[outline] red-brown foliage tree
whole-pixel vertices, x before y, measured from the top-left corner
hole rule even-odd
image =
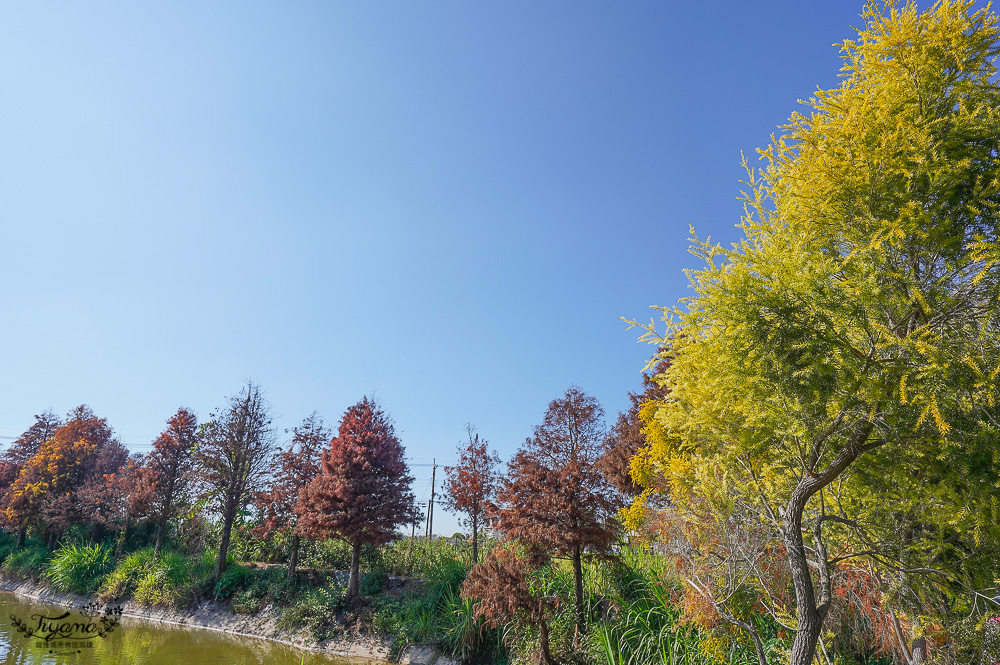
[[[574,590],[578,633],[585,629],[582,560],[584,552],[608,552],[617,535],[617,527],[614,518],[617,506],[606,480],[596,467],[605,437],[602,408],[597,400],[573,385],[563,397],[550,402],[541,425],[536,426],[534,436],[528,439],[512,461],[498,496],[499,509],[496,513],[500,530],[510,538],[518,540],[541,552],[568,558],[573,562]]]
[[[640,418],[640,410],[646,402],[664,398],[669,391],[655,382],[653,377],[663,372],[669,365],[668,360],[659,360],[651,372],[643,374],[643,392],[638,394],[632,392],[628,395],[631,403],[628,410],[619,414],[616,422],[604,443],[604,450],[597,464],[598,468],[622,496],[623,500],[628,501],[640,495],[644,488],[636,484],[630,472],[632,458],[646,445],[645,425]]]
[[[320,454],[331,442],[331,431],[325,427],[322,418],[314,412],[293,430],[293,436],[287,448],[273,458],[271,466],[272,483],[266,490],[257,494],[254,500],[263,515],[262,525],[255,530],[259,536],[265,538],[279,531],[292,530],[289,557],[288,579],[294,579],[301,536],[294,529],[297,519],[296,507],[301,491],[320,473]]]
[[[473,563],[478,562],[478,537],[480,527],[484,525],[484,520],[487,507],[496,494],[499,481],[499,475],[496,468],[500,462],[498,455],[488,449],[488,442],[479,438],[473,427],[469,426],[468,431],[469,440],[467,445],[459,444],[459,458],[457,466],[445,466],[446,479],[444,484],[446,495],[444,502],[449,509],[465,513],[469,518],[463,521],[471,527],[473,536]]]
[[[303,490],[298,506],[299,520],[295,531],[312,538],[336,536],[352,544],[352,554],[348,593],[349,598],[358,595],[360,551],[363,544],[384,544],[390,540],[397,526],[413,522],[418,516],[410,486],[413,479],[403,458],[403,448],[387,415],[371,400],[365,398],[345,411],[337,436],[322,456],[320,475]]]
[[[193,454],[198,443],[197,420],[194,414],[182,406],[174,415],[167,420],[167,427],[153,443],[153,449],[147,461],[149,480],[153,485],[150,507],[151,517],[157,525],[157,531],[154,552],[160,553],[167,523],[179,513],[180,500],[186,495],[190,482],[190,473],[194,465]]]
[[[99,516],[102,526],[118,530],[117,556],[122,554],[129,530],[134,523],[150,515],[157,486],[152,470],[147,465],[148,460],[141,454],[134,454],[113,473],[104,475],[102,485],[95,485],[100,497],[95,499],[102,507]]]
[[[483,561],[473,566],[462,585],[461,598],[475,600],[474,615],[483,620],[486,628],[497,628],[508,622],[518,622],[534,626],[539,631],[541,661],[546,665],[556,665],[550,651],[548,621],[556,607],[556,600],[533,593],[529,582],[534,572],[530,557],[519,556],[512,544],[508,543],[489,552]]]
[[[275,438],[271,423],[270,410],[259,386],[249,381],[239,395],[230,398],[228,407],[224,411],[215,413],[204,429],[203,437],[195,455],[198,471],[204,490],[204,496],[213,500],[221,517],[222,527],[215,576],[217,582],[226,568],[226,558],[236,517],[256,492],[267,470]]]
[[[62,425],[62,421],[49,410],[39,415],[35,415],[35,422],[8,447],[0,459],[0,506],[4,503],[3,497],[12,487],[16,478],[29,459],[36,454],[44,442],[52,438],[58,428]],[[23,525],[10,525],[18,531],[17,547],[23,546],[26,530]],[[4,513],[0,510],[0,519],[4,518]]]
[[[117,500],[107,493],[106,477],[116,473],[128,463],[129,452],[119,440],[112,440],[99,448],[96,454],[88,460],[81,483],[60,496],[50,496],[43,508],[48,524],[61,532],[74,525],[91,526],[91,539],[96,542],[105,526],[118,526],[113,516],[120,510]]]

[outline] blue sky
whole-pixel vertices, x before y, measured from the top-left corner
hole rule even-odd
[[[181,404],[205,417],[251,378],[263,386],[283,430],[317,409],[334,426],[347,406],[373,393],[390,413],[413,462],[450,462],[469,422],[508,459],[541,418],[548,402],[574,383],[601,400],[612,422],[651,352],[618,317],[649,319],[649,305],[670,305],[687,293],[683,268],[697,265],[687,250],[688,224],[722,242],[736,241],[741,150],[749,155],[818,87],[837,84],[838,43],[858,24],[861,2],[339,2],[9,3],[0,10],[0,241],[3,252],[0,436],[16,436],[45,408],[61,413],[86,402],[134,449],[144,449]],[[425,498],[431,469],[415,466],[417,497]],[[455,521],[436,510],[437,532],[452,533]]]

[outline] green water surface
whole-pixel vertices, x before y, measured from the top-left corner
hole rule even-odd
[[[37,628],[40,617],[57,617],[69,610],[72,614],[62,622],[89,622],[76,609],[39,603],[0,591],[0,663],[7,665],[197,665],[203,664],[254,665],[354,665],[362,664],[377,665],[380,661],[342,658],[300,650],[290,646],[261,639],[244,638],[208,630],[122,617],[119,624],[103,638],[63,640],[61,644],[50,642],[44,643],[37,637],[26,637],[15,625],[16,620],[28,628]]]

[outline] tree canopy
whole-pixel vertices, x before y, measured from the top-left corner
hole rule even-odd
[[[935,585],[968,592],[966,605],[948,607],[951,616],[983,609],[975,591],[988,585],[1000,520],[997,384],[1000,367],[1000,243],[996,242],[1000,197],[1000,97],[994,61],[1000,49],[995,15],[964,1],[942,1],[923,13],[913,4],[866,5],[857,38],[842,43],[842,85],[817,92],[762,152],[766,168],[748,171],[742,240],[729,248],[696,239],[692,247],[706,265],[689,273],[695,295],[665,313],[666,331],[648,331],[671,364],[656,378],[670,394],[643,411],[649,436],[633,470],[638,480],[664,482],[674,502],[669,521],[682,526],[711,519],[724,526],[737,515],[743,527],[781,547],[795,593],[790,616],[758,584],[759,602],[796,633],[790,663],[811,663],[838,581],[852,566],[875,570],[899,590],[890,603],[919,635],[919,621],[941,607]],[[704,576],[689,577],[691,590],[739,621],[715,577],[703,567]],[[755,586],[753,566],[765,558],[744,557],[750,571],[737,578],[743,586]],[[767,558],[774,550],[764,543],[752,550]],[[673,534],[690,541],[694,534],[679,527]]]
[[[538,552],[569,558],[573,565],[577,628],[582,631],[584,624],[582,557],[585,551],[606,552],[615,540],[618,531],[614,516],[617,507],[607,481],[597,468],[605,437],[603,409],[598,401],[572,385],[562,397],[551,401],[540,424],[511,461],[507,475],[497,496],[500,508],[496,512],[499,528],[509,539],[516,539]]]
[[[468,514],[467,525],[471,527],[473,542],[473,563],[478,562],[479,529],[483,527],[487,509],[494,497],[499,483],[499,475],[496,468],[501,460],[495,451],[490,451],[486,440],[479,437],[472,425],[468,426],[468,445],[459,444],[457,465],[445,467],[446,478],[444,487],[446,491],[445,504],[453,510]]]
[[[338,435],[323,453],[319,473],[302,491],[297,508],[299,515],[296,532],[312,537],[339,537],[352,544],[352,555],[348,595],[358,596],[360,549],[363,544],[383,544],[389,541],[399,525],[412,523],[417,516],[414,498],[410,486],[413,479],[403,458],[403,448],[386,413],[370,399],[364,398],[347,410],[339,426]]]

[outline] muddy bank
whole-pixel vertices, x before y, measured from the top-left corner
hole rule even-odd
[[[392,650],[391,640],[382,640],[364,636],[356,636],[315,642],[307,628],[293,631],[278,627],[278,620],[284,608],[266,607],[254,615],[234,614],[228,604],[205,601],[184,610],[147,606],[129,600],[121,603],[124,617],[185,627],[210,630],[245,637],[269,640],[312,651],[327,653],[355,661],[389,661]],[[45,583],[0,576],[0,589],[41,602],[71,607],[77,607],[93,599],[87,597],[53,591]],[[398,662],[407,665],[458,665],[457,661],[443,656],[431,645],[412,645],[403,650]]]

